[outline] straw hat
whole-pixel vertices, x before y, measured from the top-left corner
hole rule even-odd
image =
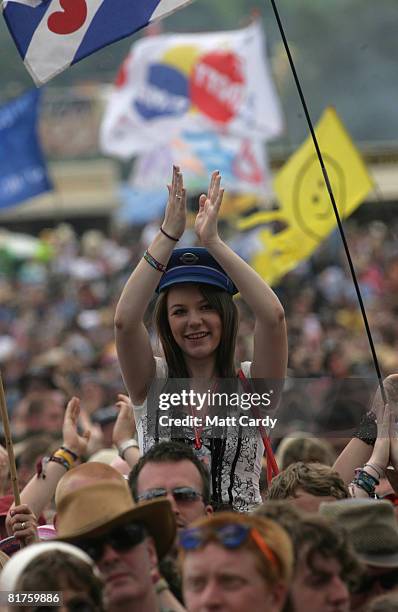
[[[393,568],[398,567],[398,528],[393,507],[390,502],[370,499],[346,499],[338,501],[322,503],[319,510],[320,514],[334,520],[345,527],[356,552],[361,561],[368,565],[372,566]]]
[[[62,540],[73,541],[79,538],[93,538],[109,531],[114,527],[125,524],[137,522],[142,523],[154,539],[159,558],[163,557],[168,552],[174,541],[176,533],[176,525],[170,502],[164,499],[144,502],[138,504],[134,502],[127,483],[119,473],[120,479],[105,479],[98,482],[69,491],[58,490],[56,497],[57,513],[56,523],[58,538]]]

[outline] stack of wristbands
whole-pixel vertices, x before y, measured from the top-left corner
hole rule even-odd
[[[69,449],[64,446],[62,446],[54,452],[50,457],[44,457],[38,461],[36,468],[36,473],[39,478],[46,479],[46,467],[49,462],[53,462],[57,463],[62,466],[68,471],[73,468],[75,464],[78,459],[78,455]]]
[[[378,484],[379,486],[379,480],[375,477],[371,475],[362,468],[357,468],[355,471],[355,476],[352,482],[353,485],[355,485],[363,490],[371,497],[375,495],[375,489]]]

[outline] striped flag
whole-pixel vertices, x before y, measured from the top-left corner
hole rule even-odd
[[[191,0],[3,0],[3,15],[20,54],[36,85],[45,83],[68,67],[105,46],[128,36],[141,29],[152,22],[168,15],[193,1]]]

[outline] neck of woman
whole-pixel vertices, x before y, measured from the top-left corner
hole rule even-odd
[[[209,380],[209,381],[218,375],[216,368],[215,357],[211,359],[201,360],[186,359],[187,368],[192,379],[196,379]]]

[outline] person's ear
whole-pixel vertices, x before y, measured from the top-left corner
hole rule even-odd
[[[280,612],[285,608],[283,608],[287,595],[287,591],[288,593],[287,586],[280,582],[273,585],[270,588],[268,599],[269,605],[269,611],[276,612]]]

